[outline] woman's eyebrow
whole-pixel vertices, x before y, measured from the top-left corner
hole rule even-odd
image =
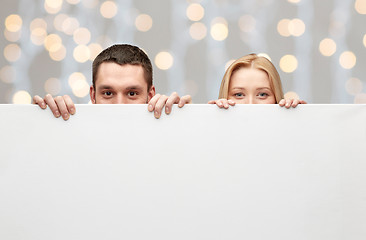
[[[260,87],[262,88],[257,88],[257,90],[267,90],[271,91],[271,89],[267,87]]]

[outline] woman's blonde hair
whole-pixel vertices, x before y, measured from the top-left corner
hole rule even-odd
[[[222,80],[219,95],[219,99],[223,98],[228,100],[228,95],[230,80],[235,71],[241,68],[252,68],[261,70],[267,73],[269,80],[271,88],[275,96],[276,102],[277,103],[284,98],[280,77],[276,69],[272,63],[267,58],[259,56],[255,54],[249,54],[238,59],[232,63],[226,71],[224,76]]]

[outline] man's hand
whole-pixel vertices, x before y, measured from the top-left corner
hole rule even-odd
[[[148,105],[148,111],[153,112],[154,110],[154,115],[157,119],[161,117],[162,110],[165,105],[165,112],[166,114],[170,114],[173,104],[178,104],[178,107],[182,108],[185,104],[189,104],[192,102],[191,97],[190,95],[186,95],[182,97],[178,97],[180,96],[175,92],[173,92],[169,97],[165,95],[156,94],[149,102]]]
[[[296,108],[298,104],[307,104],[307,102],[303,100],[295,99],[282,99],[281,101],[280,99],[279,105],[282,107],[284,107],[288,109],[291,107]]]
[[[49,94],[47,94],[44,99],[37,95],[33,97],[33,104],[35,104],[39,105],[42,109],[46,109],[48,104],[50,108],[55,117],[57,118],[61,116],[65,121],[69,119],[70,115],[74,115],[76,111],[74,103],[68,95],[60,96],[58,96],[54,98]]]
[[[236,103],[234,101],[226,99],[222,98],[224,99],[212,100],[207,103],[210,104],[216,104],[219,108],[223,108],[228,109],[230,105],[231,106],[235,106]]]

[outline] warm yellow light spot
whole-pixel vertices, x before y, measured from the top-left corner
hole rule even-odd
[[[58,95],[60,93],[61,89],[61,81],[56,78],[50,78],[47,80],[46,81],[44,85],[44,88],[46,92],[52,95]]]
[[[75,5],[79,3],[81,1],[79,0],[65,0],[70,4]]]
[[[54,14],[58,13],[61,9],[62,8],[63,0],[45,0],[44,5],[45,10],[50,14]]]
[[[288,2],[296,4],[302,1],[300,0],[288,0]]]
[[[101,5],[100,10],[100,12],[103,17],[108,19],[112,18],[116,15],[118,10],[116,5],[115,2],[111,1],[106,1]]]
[[[31,33],[31,40],[33,44],[38,45],[43,45],[47,34],[46,30],[43,28],[35,28]]]
[[[258,53],[257,56],[266,58],[267,59],[270,61],[272,61],[269,55],[265,53]]]
[[[85,45],[89,43],[91,38],[91,34],[89,30],[86,28],[79,28],[74,31],[73,38],[76,44],[81,44]]]
[[[88,8],[94,8],[99,4],[99,0],[83,0],[82,2],[85,7]]]
[[[348,94],[352,95],[356,95],[362,92],[363,86],[362,82],[358,79],[356,78],[352,78],[348,80],[347,81],[345,85],[346,90]]]
[[[295,92],[291,91],[288,92],[284,94],[284,99],[298,99],[298,100],[300,99],[299,95]]]
[[[78,97],[81,98],[82,98],[88,95],[89,94],[90,86],[88,84],[85,79],[77,79],[79,80],[75,80],[71,86],[73,94]]]
[[[244,15],[239,18],[239,22],[238,22],[240,29],[244,32],[249,33],[254,31],[255,29],[256,21],[254,17],[250,15]]]
[[[22,26],[22,20],[20,16],[15,14],[12,14],[7,17],[5,21],[5,25],[6,29],[10,32],[16,32],[20,30]]]
[[[11,32],[6,29],[4,31],[4,35],[7,40],[11,42],[16,42],[20,39],[21,35],[21,31],[13,32]]]
[[[304,22],[300,19],[294,19],[290,21],[288,25],[288,30],[292,36],[298,37],[302,35],[305,31],[305,26]]]
[[[57,61],[62,61],[66,56],[67,51],[65,47],[61,44],[59,46],[55,45],[50,49],[49,54],[52,60]]]
[[[224,18],[218,17],[219,18],[215,18],[211,23],[211,30],[210,32],[213,39],[217,41],[221,41],[225,40],[228,36],[228,31],[227,22]]]
[[[294,72],[297,68],[298,66],[298,62],[295,56],[291,55],[284,55],[280,60],[280,67],[283,72],[290,73]]]
[[[277,30],[280,35],[285,37],[289,37],[291,34],[289,30],[289,25],[291,21],[288,19],[283,19],[279,21],[277,25]]]
[[[30,104],[32,99],[30,94],[26,91],[22,90],[21,91],[17,91],[13,96],[12,100],[13,104]]]
[[[74,31],[78,28],[79,28],[79,22],[76,18],[70,17],[69,17],[63,21],[62,25],[62,29],[64,33],[69,35],[73,35]]]
[[[78,45],[78,46],[74,48],[73,55],[74,59],[78,62],[83,63],[89,60],[90,58],[90,52],[89,48],[85,45]]]
[[[88,46],[90,51],[90,56],[89,60],[92,61],[95,59],[95,58],[103,49],[100,44],[94,43],[93,43]]]
[[[73,84],[77,81],[79,80],[83,80],[86,81],[86,77],[84,76],[85,75],[79,72],[75,72],[71,74],[68,79],[68,83],[71,88],[72,88]]]
[[[196,3],[193,3],[189,5],[186,11],[186,14],[189,20],[190,19],[192,21],[200,21],[204,16],[204,9],[200,4]]]
[[[174,60],[172,55],[168,52],[163,52],[165,51],[158,53],[155,58],[155,63],[158,68],[162,70],[166,70],[170,68],[173,64]]]
[[[357,104],[366,104],[366,93],[360,93],[356,95],[354,99],[354,103]]]
[[[225,67],[225,71],[229,68],[232,63],[235,62],[235,59],[233,59],[229,60],[227,63],[226,61]]]
[[[135,21],[135,25],[137,29],[138,30],[142,32],[146,32],[150,30],[153,24],[153,20],[152,19],[149,15],[145,14],[142,14],[138,15]]]
[[[46,32],[47,30],[47,24],[45,20],[40,18],[37,18],[33,20],[30,24],[30,30],[32,31],[38,28],[41,28],[45,30]]]
[[[58,14],[54,19],[53,23],[56,30],[61,31],[63,31],[63,25],[64,21],[69,17],[65,14]]]
[[[356,0],[355,5],[354,4],[356,11],[360,14],[366,14],[366,0]]]
[[[202,23],[198,22],[191,24],[189,31],[191,37],[196,40],[201,40],[205,38],[207,34],[207,30],[206,26]]]
[[[336,52],[337,46],[333,39],[327,38],[326,38],[322,40],[319,45],[319,50],[322,55],[327,56],[331,56]]]
[[[339,62],[342,67],[346,69],[350,69],[354,67],[356,63],[356,57],[354,53],[350,51],[346,51],[342,53],[339,59]]]
[[[16,74],[15,70],[12,66],[8,65],[6,65],[0,69],[0,78],[4,83],[8,83],[9,84],[14,82]]]
[[[56,34],[50,34],[45,38],[44,45],[47,50],[50,51],[54,52],[58,50],[61,46],[62,44],[62,40],[60,36]]]
[[[19,46],[16,44],[8,44],[4,49],[4,57],[5,57],[7,61],[11,62],[15,62],[16,61],[20,58],[21,54],[21,50]]]

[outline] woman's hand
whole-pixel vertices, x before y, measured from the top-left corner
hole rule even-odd
[[[282,99],[281,101],[280,99],[279,105],[282,107],[284,107],[288,109],[291,107],[296,108],[298,104],[307,104],[307,102],[303,100],[295,99]]]
[[[230,105],[231,106],[234,106],[235,104],[235,102],[231,100],[225,99],[219,99],[217,100],[212,100],[207,103],[210,104],[216,104],[219,108],[223,108],[228,109]]]

